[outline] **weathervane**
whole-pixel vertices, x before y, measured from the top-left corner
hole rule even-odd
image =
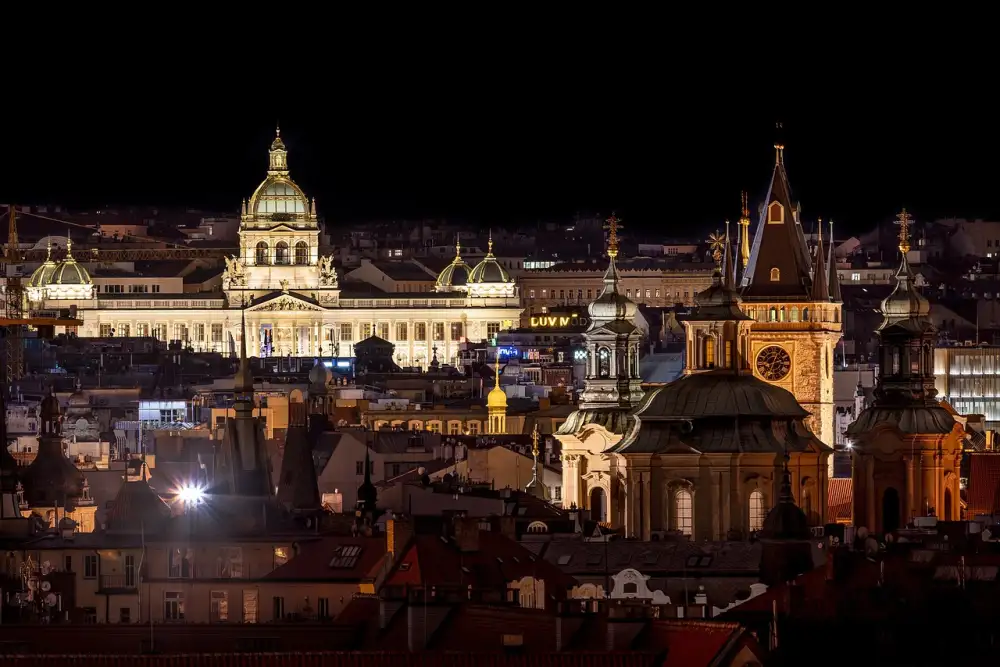
[[[909,229],[912,222],[912,218],[907,212],[904,207],[901,212],[896,217],[896,224],[900,226],[899,237],[899,250],[905,255],[910,250],[909,233]]]
[[[707,241],[709,245],[712,256],[717,265],[721,264],[723,252],[726,241],[725,236],[718,230],[709,235]],[[725,222],[728,226],[728,221]]]
[[[607,220],[607,229],[609,230],[608,239],[608,253],[609,257],[613,258],[617,256],[619,248],[618,230],[621,226],[621,222],[614,212],[613,212]]]

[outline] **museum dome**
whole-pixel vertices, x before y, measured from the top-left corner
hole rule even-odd
[[[57,266],[55,262],[48,257],[46,261],[33,272],[28,282],[28,287],[42,287],[52,283],[52,276]]]
[[[636,410],[636,416],[644,420],[661,418],[689,419],[723,417],[760,417],[776,419],[803,419],[809,414],[796,400],[792,393],[785,389],[757,378],[751,374],[735,374],[727,369],[686,375],[664,386],[651,391]]]
[[[47,282],[43,282],[37,286],[43,287],[53,285],[78,286],[88,286],[94,283],[89,273],[82,265],[78,264],[72,254],[72,241],[67,238],[67,253],[66,257],[55,265]]]
[[[488,242],[488,250],[487,254],[471,271],[468,278],[468,283],[507,283],[511,282],[510,277],[506,270],[502,267],[493,254],[492,250],[493,244],[492,237]]]
[[[472,270],[465,261],[461,258],[460,251],[460,242],[456,241],[456,254],[452,262],[443,269],[437,277],[436,286],[436,291],[448,291],[453,288],[465,287],[469,281],[469,276]]]
[[[309,208],[307,198],[300,188],[292,181],[284,178],[268,178],[254,196],[252,209],[254,214],[269,216],[276,214],[305,215]]]

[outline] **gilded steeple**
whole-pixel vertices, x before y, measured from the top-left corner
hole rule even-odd
[[[750,222],[748,205],[747,200],[747,191],[742,191],[742,200],[741,217],[739,221],[740,253],[741,268],[745,269],[749,261],[750,255]]]
[[[539,447],[539,432],[537,422],[532,433],[532,451],[533,459],[532,478],[526,487],[525,491],[530,495],[545,500],[549,500],[549,493],[548,489],[538,477],[538,457],[540,452]]]
[[[500,357],[500,350],[498,346],[496,351],[495,364],[495,387],[487,394],[488,426],[488,432],[491,434],[501,434],[505,433],[506,420],[507,398],[506,394],[500,386],[500,370],[501,366]]]
[[[287,155],[287,151],[284,143],[280,136],[280,127],[276,127],[276,134],[269,151],[269,167],[268,174],[272,176],[288,176]]]

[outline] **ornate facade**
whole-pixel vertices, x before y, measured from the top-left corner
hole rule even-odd
[[[28,293],[35,308],[57,308],[75,305],[84,322],[79,334],[89,336],[153,336],[165,341],[178,339],[199,349],[233,354],[240,342],[240,316],[234,309],[245,309],[250,355],[352,357],[354,344],[374,334],[395,344],[395,361],[402,366],[429,366],[435,346],[439,361],[454,362],[462,340],[481,340],[515,324],[520,314],[516,285],[490,254],[474,269],[467,271],[474,288],[442,290],[432,294],[391,294],[353,293],[341,284],[331,256],[320,256],[320,233],[315,204],[289,176],[288,152],[279,132],[270,147],[267,176],[241,208],[240,255],[226,260],[222,293],[148,294],[95,294],[91,277],[70,257],[61,262],[46,262],[29,281]],[[78,276],[72,287],[54,280],[56,276]]]
[[[878,536],[894,531],[918,516],[934,515],[943,520],[956,521],[960,519],[960,468],[965,430],[938,401],[934,373],[935,328],[929,317],[930,303],[917,291],[907,258],[909,217],[905,210],[899,215],[901,260],[895,290],[882,302],[883,322],[878,329],[880,341],[879,362],[880,370],[873,401],[847,429],[846,435],[852,440],[854,524],[869,528]]]
[[[592,405],[583,402],[555,436],[562,442],[564,505],[588,508],[593,518],[625,529],[627,535],[649,540],[658,531],[675,531],[699,540],[738,539],[765,530],[765,519],[780,497],[799,503],[810,525],[822,525],[827,517],[828,466],[833,450],[815,437],[804,423],[808,414],[787,389],[756,377],[752,355],[752,321],[744,312],[735,284],[735,268],[728,236],[721,245],[726,249],[725,270],[718,266],[711,287],[697,295],[697,307],[684,322],[689,348],[687,371],[681,379],[648,392],[638,404]],[[588,386],[600,378],[587,377]]]
[[[784,163],[784,147],[779,144],[776,148],[776,159],[770,187],[762,209],[748,260],[743,267],[741,283],[742,309],[754,320],[749,339],[749,357],[752,371],[756,377],[788,390],[809,413],[806,424],[820,440],[830,446],[834,445],[834,350],[842,334],[842,307],[838,277],[831,257],[826,254],[821,237],[814,252],[809,251],[802,228],[799,207],[792,198]],[[689,356],[694,352],[689,340]]]

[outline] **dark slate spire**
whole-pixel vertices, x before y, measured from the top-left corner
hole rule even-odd
[[[828,274],[822,236],[822,220],[819,220],[817,226],[817,241],[813,271],[813,279],[811,297],[813,301],[828,301],[830,294],[827,280]]]
[[[310,512],[319,511],[322,507],[309,433],[305,403],[289,403],[289,424],[282,459],[277,495],[279,502],[288,510],[296,512]]]
[[[810,538],[811,534],[806,516],[794,501],[787,452],[784,458],[778,501],[768,514],[759,535],[762,543],[760,570],[761,581],[769,586],[789,581],[800,575],[814,568]]]
[[[834,251],[833,221],[829,220],[830,230],[830,244],[828,264],[829,280],[830,300],[835,303],[842,303],[842,296],[838,273],[836,265],[836,259]]]
[[[745,298],[807,300],[810,294],[811,281],[810,274],[811,262],[799,219],[799,210],[792,197],[784,162],[784,146],[780,142],[775,144],[776,156],[771,182],[761,212],[754,238],[749,261],[742,277],[743,294]]]
[[[53,392],[42,400],[40,408],[40,419],[41,431],[38,439],[39,445],[36,457],[23,473],[22,480],[25,490],[25,498],[32,508],[53,507],[57,505],[64,508],[70,507],[83,496],[84,476],[63,453],[63,441],[61,431],[62,416],[60,402]]]
[[[362,512],[367,512],[371,513],[375,510],[377,499],[377,490],[371,480],[371,471],[370,450],[366,444],[366,449],[364,466],[365,470],[363,483],[358,487],[357,498],[358,510]],[[374,436],[377,437],[377,431]]]

